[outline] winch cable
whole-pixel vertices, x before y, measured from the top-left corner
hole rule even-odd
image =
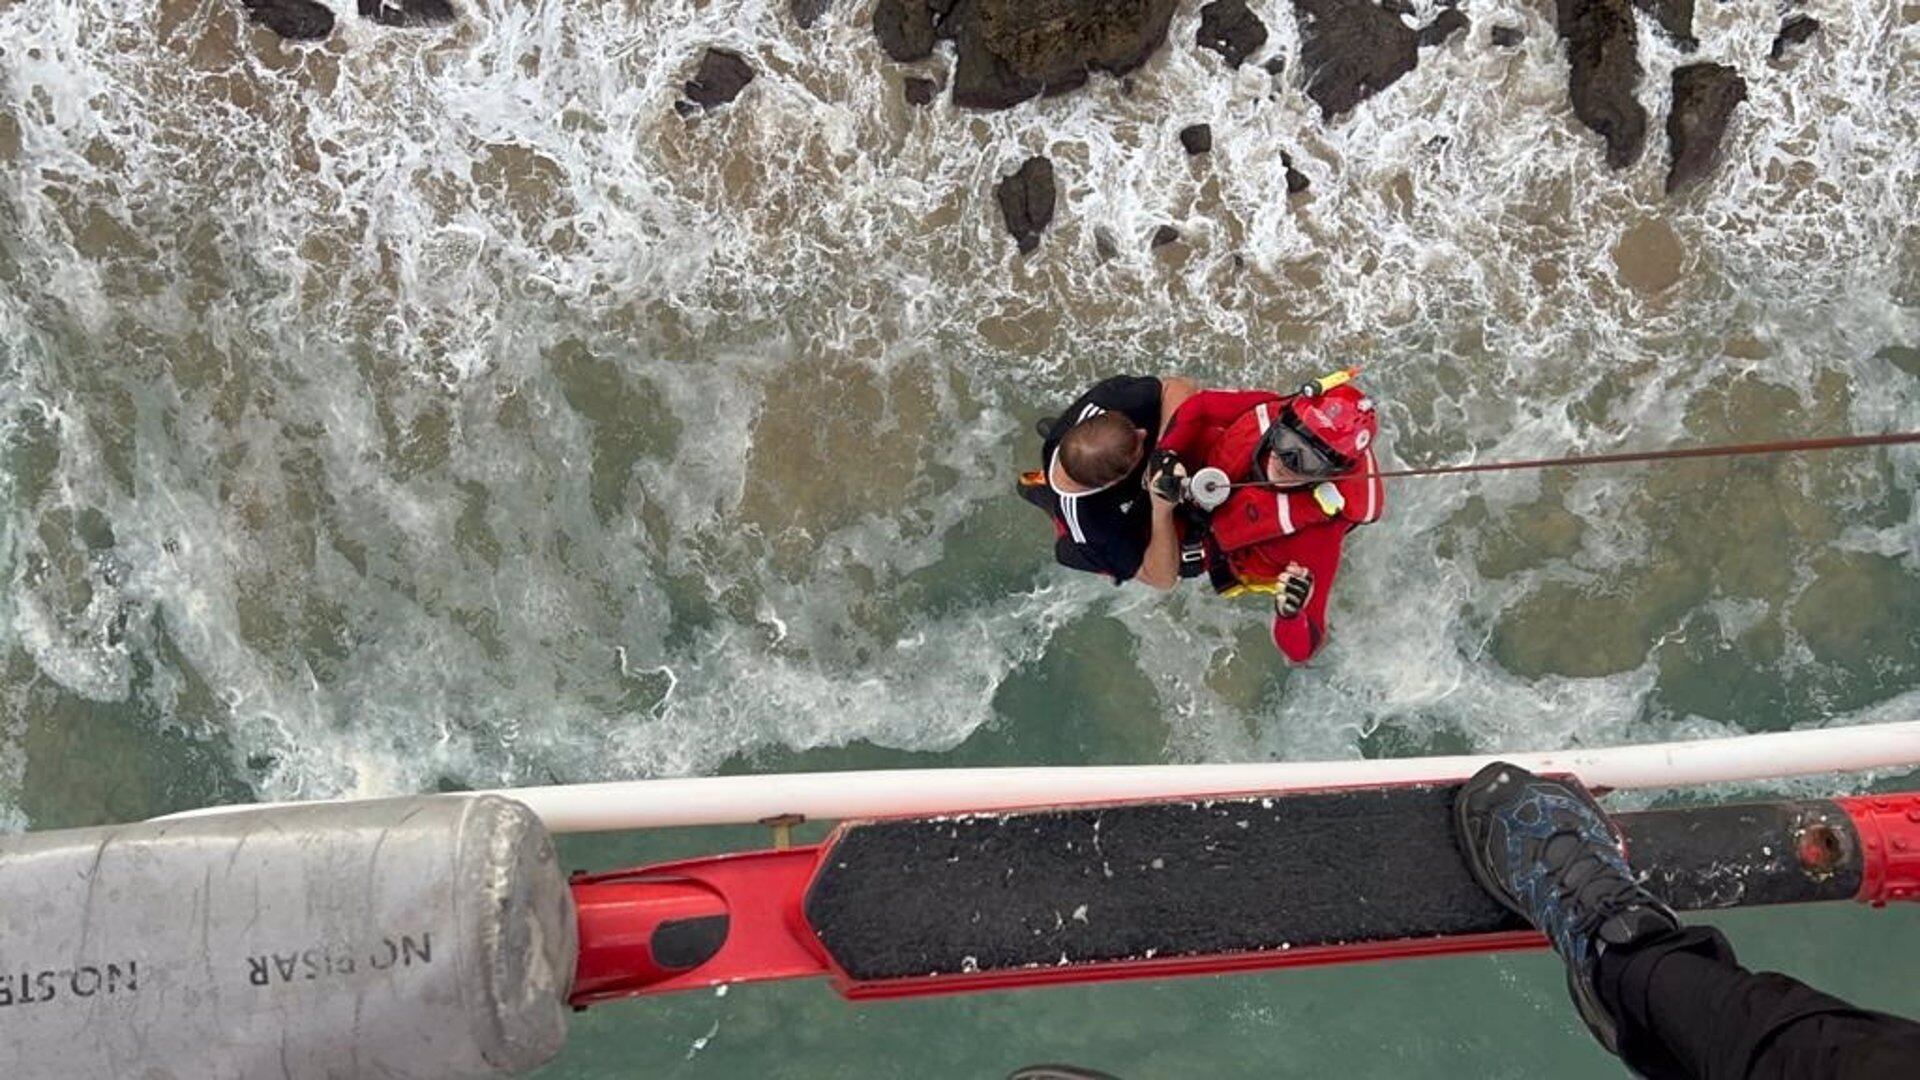
[[[1920,443],[1920,432],[1871,434],[1679,448],[1658,450],[1421,467],[1377,472],[1343,479],[1394,479],[1430,476],[1676,460],[1807,452]],[[1284,486],[1272,480],[1231,482],[1227,488]]]

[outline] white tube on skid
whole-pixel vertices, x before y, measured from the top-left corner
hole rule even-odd
[[[503,789],[492,792],[525,803],[556,833],[762,822],[786,814],[811,820],[950,813],[1031,806],[1466,778],[1488,761],[1505,759],[1537,772],[1569,773],[1596,789],[1660,788],[1920,765],[1920,720],[1890,723],[1607,748],[1442,757],[1230,764],[926,769],[657,779]]]

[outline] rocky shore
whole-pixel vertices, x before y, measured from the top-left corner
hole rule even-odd
[[[1124,78],[1165,48],[1182,0],[877,0],[865,8],[833,0],[789,0],[788,11],[798,32],[826,18],[867,18],[879,50],[901,66],[900,93],[910,106],[934,107],[943,92],[953,107],[995,111],[1083,87],[1095,73]],[[1257,64],[1276,79],[1291,77],[1331,126],[1415,70],[1423,48],[1514,50],[1524,43],[1523,28],[1506,22],[1476,35],[1466,0],[1442,0],[1423,23],[1409,0],[1281,0],[1265,8],[1294,18],[1299,41],[1297,70],[1289,74],[1267,24],[1245,0],[1195,0],[1199,23],[1188,46],[1216,55],[1224,79],[1244,65]],[[1572,116],[1599,138],[1596,147],[1606,167],[1625,170],[1642,157],[1649,125],[1639,48],[1641,20],[1683,54],[1700,48],[1693,34],[1694,0],[1553,0]],[[1666,121],[1669,195],[1677,195],[1709,182],[1748,86],[1744,75],[1727,64],[1705,56],[1673,71],[1673,103]],[[999,183],[995,199],[1020,252],[1035,251],[1055,209],[1053,163],[1038,156]],[[754,57],[715,45],[691,58],[677,111],[689,118],[733,103],[757,75]],[[334,31],[334,11],[317,0],[237,0],[251,20],[288,39],[321,40]],[[460,17],[453,0],[356,0],[357,16],[383,26],[406,29],[445,25]],[[1775,30],[1770,49],[1774,66],[1790,62],[1821,29],[1811,16],[1790,12]],[[1211,153],[1217,136],[1208,124],[1180,127],[1177,142],[1189,156]],[[1305,191],[1310,182],[1285,159],[1289,193]],[[951,55],[934,65],[926,63],[943,50]]]
[[[316,0],[239,0],[250,20],[265,27],[284,39],[307,41],[324,39],[334,31],[335,15],[329,6]],[[414,28],[440,26],[454,21],[458,15],[451,0],[356,0],[356,15],[389,28]]]

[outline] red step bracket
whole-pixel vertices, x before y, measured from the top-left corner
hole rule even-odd
[[[577,1006],[613,999],[741,982],[825,975],[830,968],[801,912],[801,901],[812,878],[821,847],[800,847],[725,855],[575,878],[572,885],[578,917],[579,952],[571,1003]]]
[[[1857,830],[1862,850],[1862,883],[1857,900],[1880,908],[1890,901],[1920,900],[1920,793],[1838,798],[1834,801],[1844,809]],[[1808,856],[1803,848],[1803,862]]]
[[[722,855],[574,878],[572,885],[578,915],[579,953],[571,1003],[577,1006],[626,997],[762,980],[830,976],[838,993],[853,999],[900,997],[1180,975],[1209,974],[1544,947],[1544,940],[1533,932],[1493,932],[1175,957],[1155,957],[863,981],[850,977],[827,951],[804,914],[808,891],[852,823],[844,823],[821,845]],[[1837,798],[1829,804],[1843,809],[1855,835],[1821,822],[1798,834],[1798,863],[1810,873],[1852,863],[1857,842],[1861,881],[1856,900],[1878,907],[1890,901],[1920,900],[1920,793]]]

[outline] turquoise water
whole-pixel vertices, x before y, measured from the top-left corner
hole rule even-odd
[[[1766,59],[1775,13],[1703,4],[1700,55],[1737,64],[1750,83],[1719,173],[1683,201],[1662,196],[1663,150],[1614,175],[1570,112],[1547,13],[1502,6],[1351,117],[1327,127],[1296,87],[1190,49],[1197,12],[1177,14],[1169,47],[1133,79],[993,115],[908,109],[856,3],[801,34],[774,0],[616,6],[480,0],[444,35],[348,27],[324,46],[285,46],[242,25],[230,4],[0,3],[0,715],[0,828],[62,828],[220,802],[708,773],[928,765],[1302,759],[1555,748],[1914,718],[1920,699],[1920,458],[1912,450],[1410,482],[1390,489],[1387,519],[1354,538],[1324,654],[1305,670],[1276,663],[1258,606],[1116,588],[1051,567],[1045,523],[1007,492],[1034,455],[1030,424],[1104,373],[1182,371],[1208,384],[1279,386],[1354,361],[1383,405],[1385,461],[1421,464],[1920,427],[1919,8],[1831,4],[1822,38],[1783,64]],[[554,1076],[993,1076],[1033,1059],[1073,1059],[1124,1075],[1613,1075],[1571,1016],[1552,961],[1532,955],[850,1007],[819,985],[737,988],[587,1012]],[[1839,908],[1726,917],[1744,953],[1870,1003],[1916,1013],[1914,912]],[[994,180],[1039,150],[1056,160],[1061,211],[1034,256],[1016,258],[990,197]],[[735,105],[688,124],[670,106],[693,59],[710,43],[740,48],[762,73]],[[576,865],[606,866],[765,841],[754,830],[568,841]],[[1646,34],[1644,96],[1658,132],[1676,51]],[[1920,785],[1910,776],[1816,778],[1712,796]],[[1174,133],[1197,118],[1215,125],[1212,157],[1189,161]],[[1283,10],[1262,10],[1293,72],[1299,36]],[[1524,49],[1486,47],[1495,16],[1527,26]],[[1282,152],[1314,181],[1289,198]],[[1145,237],[1172,221],[1184,239],[1153,251]]]

